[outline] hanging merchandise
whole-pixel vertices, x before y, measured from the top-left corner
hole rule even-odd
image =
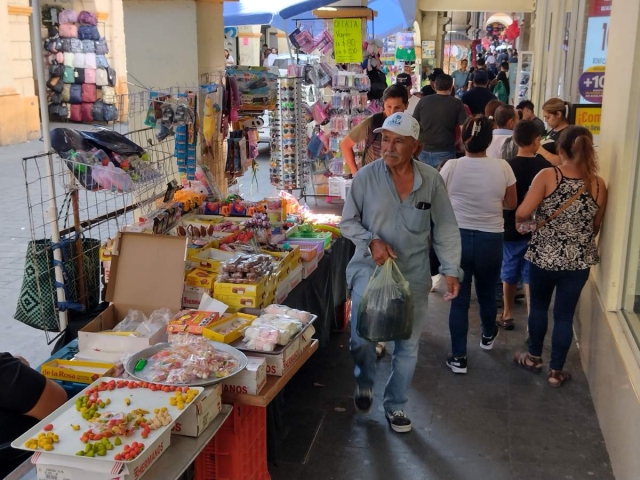
[[[302,78],[287,77],[280,79],[278,93],[278,108],[270,114],[271,140],[271,153],[270,176],[271,184],[283,189],[289,190],[301,188],[308,173],[305,165],[307,148],[306,122],[302,121],[304,117],[302,97]]]
[[[245,111],[256,111],[273,110],[276,108],[277,90],[277,75],[270,72],[265,68],[261,67],[245,67],[235,66],[226,68],[227,78],[232,89],[231,95],[232,104],[231,121],[237,121],[237,117],[233,118],[233,111],[237,112],[241,108]]]
[[[414,40],[414,32],[401,32],[396,34],[397,49],[395,54],[396,60],[415,62],[416,60],[416,56]]]

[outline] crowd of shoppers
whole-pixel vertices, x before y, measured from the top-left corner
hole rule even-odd
[[[391,374],[382,403],[392,430],[399,432],[409,431],[412,425],[404,410],[417,358],[419,334],[426,314],[428,296],[423,293],[431,286],[429,245],[442,266],[439,271],[447,280],[447,300],[451,301],[449,317],[451,352],[445,363],[456,375],[468,373],[467,344],[471,290],[475,288],[482,331],[480,349],[491,350],[501,330],[529,329],[528,351],[514,353],[514,364],[537,373],[543,371],[542,349],[548,326],[547,312],[555,291],[548,384],[558,388],[572,377],[563,368],[572,339],[572,322],[579,297],[591,269],[599,260],[595,241],[606,209],[607,188],[598,174],[593,138],[587,129],[570,125],[571,104],[555,97],[544,103],[542,111],[548,130],[536,116],[534,104],[527,100],[516,107],[501,102],[489,91],[489,71],[480,64],[460,100],[453,94],[461,88],[463,75],[440,74],[430,80],[429,89],[417,103],[412,115],[403,112],[408,104],[407,88],[402,87],[397,107],[367,127],[371,135],[379,134],[380,148],[367,159],[367,165],[357,170],[345,206],[341,227],[344,236],[356,243],[356,253],[349,266],[347,277],[353,305],[360,305],[365,287],[375,268],[392,258],[411,286],[414,298],[412,339],[395,343]],[[375,344],[359,336],[352,316],[351,350],[356,366],[355,407],[361,413],[372,409],[375,365]],[[524,287],[528,310],[528,323],[514,318],[513,305],[520,285]],[[498,314],[496,285],[504,296],[504,310]],[[457,136],[465,151],[461,156],[456,150]],[[343,149],[365,135],[350,138]]]

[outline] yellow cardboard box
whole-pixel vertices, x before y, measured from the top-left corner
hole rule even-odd
[[[205,288],[210,291],[214,288],[214,284],[217,277],[217,274],[205,270],[199,269],[194,269],[186,274],[185,279],[185,285],[194,287]]]
[[[68,381],[77,383],[90,384],[102,376],[115,376],[114,368],[114,364],[98,362],[81,361],[71,360],[62,360],[58,359],[46,363],[41,366],[41,372],[45,377],[56,380]]]

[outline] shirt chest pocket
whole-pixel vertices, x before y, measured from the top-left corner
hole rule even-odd
[[[405,227],[412,233],[425,233],[430,227],[430,216],[431,212],[430,208],[423,209],[419,209],[414,206],[401,207],[401,216]]]

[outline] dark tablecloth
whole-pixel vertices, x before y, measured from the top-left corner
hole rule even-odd
[[[313,324],[316,331],[315,337],[319,340],[321,347],[327,344],[332,330],[341,329],[343,324],[342,307],[347,298],[346,271],[347,266],[355,250],[353,243],[345,238],[338,238],[319,262],[317,269],[306,279],[301,282],[289,295],[283,303],[289,307],[307,311],[317,315],[319,319]]]

